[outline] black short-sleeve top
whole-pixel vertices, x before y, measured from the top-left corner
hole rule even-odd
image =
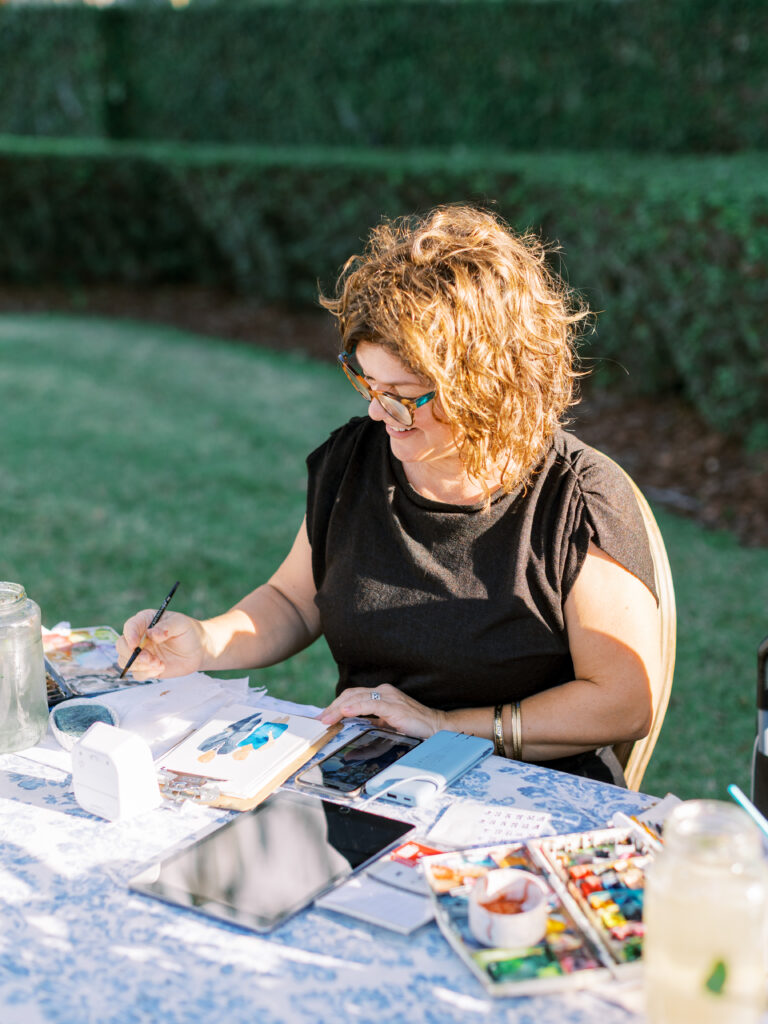
[[[574,678],[565,625],[564,604],[584,562],[590,541],[636,576],[655,593],[654,570],[645,527],[630,483],[614,463],[567,432],[559,431],[528,487],[495,495],[489,507],[444,504],[421,496],[408,482],[401,463],[393,456],[383,425],[366,417],[351,419],[308,457],[307,526],[322,629],[339,670],[337,693],[350,686],[392,684],[428,706],[443,709],[489,706],[519,700]]]

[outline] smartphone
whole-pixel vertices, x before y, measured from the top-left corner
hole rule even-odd
[[[301,772],[296,778],[296,783],[318,789],[329,790],[352,797],[359,795],[367,782],[423,741],[419,739],[379,729],[369,729],[344,744],[333,753]]]

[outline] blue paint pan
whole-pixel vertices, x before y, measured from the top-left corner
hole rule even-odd
[[[109,707],[93,698],[75,698],[60,703],[51,709],[49,716],[51,731],[61,746],[67,750],[72,750],[75,744],[95,722],[102,722],[115,726],[119,725],[117,714]]]

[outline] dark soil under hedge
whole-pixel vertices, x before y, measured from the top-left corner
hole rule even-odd
[[[573,411],[573,428],[584,440],[609,454],[629,472],[652,502],[663,504],[708,526],[733,531],[741,543],[748,546],[768,546],[768,452],[753,454],[743,452],[737,442],[708,428],[693,410],[673,398],[622,398],[590,392],[587,385],[584,399]],[[259,301],[199,287],[167,287],[148,290],[120,286],[70,290],[59,287],[10,288],[0,286],[0,312],[54,311],[104,315],[154,321],[201,333],[276,349],[298,349],[320,359],[333,359],[337,350],[334,329],[329,317],[321,311],[300,311],[262,306]]]

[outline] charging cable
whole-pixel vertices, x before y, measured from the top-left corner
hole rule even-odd
[[[407,784],[409,787],[412,783],[421,782],[428,783],[435,787],[434,797],[440,792],[440,788],[433,775],[422,774],[401,777],[397,779],[387,781],[380,785],[373,793],[368,795],[361,803],[356,805],[363,808],[373,801],[380,798],[384,792],[388,795],[393,794],[400,788]],[[402,806],[415,807],[419,805],[413,798],[402,798],[392,800]],[[370,783],[366,785],[366,793],[368,794]],[[375,782],[375,778],[369,781]]]

